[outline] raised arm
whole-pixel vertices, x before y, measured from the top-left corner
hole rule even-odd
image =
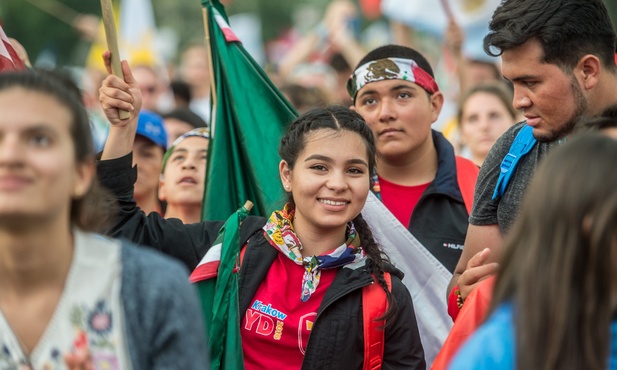
[[[167,220],[157,213],[146,216],[136,204],[132,193],[138,170],[132,164],[131,156],[141,101],[141,94],[127,62],[122,61],[124,80],[112,75],[107,76],[100,90],[100,101],[106,115],[111,124],[109,133],[101,159],[97,164],[98,179],[101,184],[113,194],[118,205],[117,214],[110,226],[109,234],[114,237],[127,239],[135,243],[154,248],[183,262],[190,272],[196,266],[215,239],[222,222],[205,222],[187,225],[176,219]],[[119,118],[118,108],[131,111],[130,118],[125,120]],[[103,54],[109,72],[109,51]]]

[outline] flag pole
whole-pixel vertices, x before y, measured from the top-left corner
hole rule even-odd
[[[115,22],[111,0],[101,0],[101,4],[103,20],[108,48],[111,54],[111,68],[114,75],[123,79],[124,81],[124,76],[122,71],[117,36]],[[130,118],[130,111],[119,110],[119,117],[123,120]]]
[[[215,132],[216,118],[217,96],[216,84],[213,65],[213,56],[212,49],[210,41],[210,35],[208,15],[208,11],[207,7],[203,7],[202,10],[204,25],[206,42],[207,46],[208,54],[208,58],[210,74],[211,96],[211,105],[213,108],[211,112],[209,125],[210,129],[210,135],[213,139]]]
[[[68,6],[56,0],[44,0],[46,1],[39,0],[24,0],[33,6],[46,13],[52,16],[69,25],[73,26],[75,19],[81,14],[69,6]]]
[[[453,21],[454,19],[453,13],[451,8],[448,2],[448,0],[442,0],[440,1],[443,9],[446,14],[448,21]]]

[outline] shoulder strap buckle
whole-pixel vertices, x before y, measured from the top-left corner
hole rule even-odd
[[[518,133],[513,142],[508,152],[503,159],[500,166],[500,174],[495,187],[492,200],[504,195],[504,194],[509,182],[513,175],[520,159],[530,152],[536,143],[537,141],[533,135],[533,128],[525,124]]]

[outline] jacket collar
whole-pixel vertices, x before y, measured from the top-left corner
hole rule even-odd
[[[453,146],[448,141],[441,133],[434,130],[432,130],[432,136],[438,159],[438,169],[434,180],[432,186],[436,192],[448,195],[462,202],[462,195],[459,189],[458,184],[456,163],[456,159]]]

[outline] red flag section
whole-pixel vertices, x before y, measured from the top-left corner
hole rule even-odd
[[[7,36],[3,30],[0,23],[0,38],[2,42],[0,44],[0,72],[7,71],[12,71],[25,70],[26,68],[14,49]]]
[[[381,0],[360,0],[359,4],[363,15],[370,20],[374,20],[378,18],[382,15],[381,12]]]

